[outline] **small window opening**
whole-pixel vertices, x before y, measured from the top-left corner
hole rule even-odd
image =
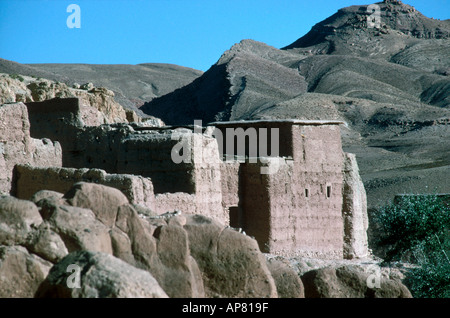
[[[327,186],[327,198],[330,198],[331,196],[331,186]]]
[[[305,197],[309,197],[309,189],[305,189]]]

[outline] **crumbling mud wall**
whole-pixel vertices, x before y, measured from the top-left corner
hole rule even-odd
[[[164,165],[162,168],[158,166],[154,171],[148,171],[154,183],[156,190],[156,184],[164,182],[166,186],[172,182],[176,184],[172,188],[165,191],[155,191],[156,195],[156,211],[167,211],[168,207],[192,214],[196,213],[210,216],[226,224],[229,224],[229,217],[222,205],[222,185],[221,162],[219,154],[217,141],[207,133],[198,132],[188,129],[182,129],[180,130],[172,130],[168,135],[167,131],[163,141],[161,136],[156,140],[160,143],[158,149],[164,149],[165,156],[170,156],[161,162],[157,161],[156,164]],[[184,159],[186,162],[175,163],[170,155],[174,149],[180,153],[189,149],[189,153]],[[184,149],[182,152],[179,147],[184,145]],[[145,169],[153,168],[151,165]],[[162,151],[157,155],[162,156]]]
[[[116,161],[111,162],[108,158],[112,152],[118,151],[113,144],[116,139],[124,138],[124,134],[120,134],[120,127],[127,126],[118,124],[102,125],[98,122],[86,122],[85,118],[92,118],[92,114],[86,114],[86,108],[78,98],[56,98],[48,100],[27,103],[27,107],[30,120],[30,133],[33,138],[47,138],[58,141],[61,145],[63,152],[63,166],[67,167],[82,168],[102,168],[114,174],[116,166]],[[111,133],[118,131],[116,134]]]
[[[103,114],[93,107],[87,105],[83,99],[73,97],[71,98],[57,98],[36,102],[27,102],[31,128],[31,137],[36,138],[49,138],[60,143],[63,150],[63,166],[78,168],[94,168],[103,169],[110,173],[117,173],[118,157],[121,150],[120,144],[129,134],[136,133],[135,129],[144,129],[148,127],[162,125],[161,121],[151,119],[137,123],[130,123],[124,118],[122,123],[104,124],[105,120],[97,114]],[[108,106],[105,111],[109,110]]]
[[[245,163],[241,163],[239,173],[239,208],[233,212],[237,221],[232,222],[243,228],[246,233],[256,238],[262,251],[275,254],[290,255],[299,255],[328,258],[343,258],[344,235],[342,213],[343,164],[343,154],[338,123],[317,121],[299,121],[267,122],[261,121],[250,124],[254,127],[269,129],[279,127],[279,153],[284,155],[268,159],[259,157],[257,163],[250,161],[251,157],[247,157]],[[236,127],[237,123],[230,125],[223,123],[221,127],[222,132],[228,127]],[[269,144],[271,139],[267,138]]]
[[[238,161],[224,161],[220,166],[221,172],[221,176],[222,204],[225,209],[232,207],[237,207],[239,203],[239,186],[240,164]]]
[[[148,200],[147,205],[152,201],[152,209],[162,213],[173,210],[182,210],[188,213],[198,213],[210,215],[223,222],[228,222],[228,214],[224,212],[222,201],[220,161],[217,142],[212,136],[204,134],[202,130],[194,132],[193,128],[151,127],[147,124],[132,124],[122,123],[94,126],[85,126],[81,117],[80,102],[77,98],[55,99],[27,105],[31,120],[31,132],[35,137],[49,136],[59,141],[62,145],[62,166],[79,169],[71,172],[65,169],[51,173],[58,181],[52,181],[39,171],[27,171],[27,174],[35,174],[33,178],[42,179],[49,183],[46,188],[54,186],[54,190],[64,192],[71,182],[81,181],[89,177],[86,169],[101,170],[110,175],[134,175],[148,179],[152,184],[151,198],[158,194],[158,200]],[[20,185],[16,187],[25,198],[37,188],[32,186],[26,190],[26,179],[22,176]],[[180,162],[175,162],[172,157],[173,150],[177,145],[181,155],[189,148],[189,154]],[[103,184],[114,186],[106,182],[103,177],[97,177],[97,181]],[[46,185],[42,182],[33,182],[40,188]],[[60,172],[66,179],[62,185]],[[185,149],[181,150],[180,145]]]
[[[183,192],[191,194],[195,194],[194,165],[190,157],[188,162],[175,163],[171,157],[172,148],[178,143],[178,140],[172,140],[171,136],[174,131],[170,130],[150,130],[138,132],[130,132],[119,141],[121,147],[117,153],[118,161],[116,171],[119,173],[136,174],[151,178],[155,189],[155,193],[170,193]]]
[[[139,176],[122,174],[107,174],[104,170],[96,169],[82,169],[55,167],[36,167],[29,165],[18,165],[15,167],[16,181],[15,187],[16,189],[16,197],[20,199],[30,200],[33,195],[39,191],[44,190],[49,190],[61,193],[66,193],[75,183],[82,182],[87,182],[99,184],[115,188],[121,191],[128,199],[130,203],[140,205],[152,209],[155,205],[155,200],[153,190],[153,186],[150,179]]]
[[[12,186],[14,182],[13,173],[15,164],[32,164],[36,166],[62,166],[62,150],[60,144],[47,139],[35,139],[30,136],[30,125],[27,108],[24,103],[19,103],[5,104],[0,106],[0,192],[15,194],[12,190]]]
[[[344,258],[348,259],[363,258],[369,255],[367,230],[369,225],[367,210],[367,203],[366,192],[361,178],[359,174],[359,170],[356,159],[354,154],[345,153],[344,160],[344,171],[343,202],[342,212],[344,224]]]

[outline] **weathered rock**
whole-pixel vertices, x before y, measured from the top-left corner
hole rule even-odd
[[[49,219],[53,212],[56,206],[67,206],[69,205],[65,199],[55,195],[55,196],[51,195],[46,197],[39,198],[40,195],[38,191],[36,198],[36,199],[40,199],[35,202],[35,203],[39,210],[40,215],[41,215],[44,220]]]
[[[170,226],[161,218],[157,218],[153,220],[152,224],[139,217],[132,205],[124,205],[119,207],[116,222],[116,227],[112,233],[113,246],[116,250],[114,255],[151,272],[168,295],[173,298],[186,297],[204,297],[204,293],[203,284],[198,266],[195,260],[191,256],[189,248],[187,233],[182,227],[173,222]],[[129,238],[129,242],[122,234],[126,234]]]
[[[43,221],[36,205],[31,202],[17,199],[10,196],[0,196],[0,245],[19,245],[25,243],[28,235],[32,232],[34,228],[40,225]]]
[[[400,281],[388,279],[380,276],[370,276],[374,275],[352,266],[330,267],[332,266],[306,272],[301,278],[305,288],[305,297],[308,298],[412,298],[411,294],[407,288]]]
[[[162,265],[162,270],[160,274],[164,283],[162,287],[170,293],[171,297],[178,298],[187,296],[197,298],[205,296],[203,282],[201,277],[201,273],[195,260],[191,257],[189,247],[188,235],[182,227],[177,225],[168,225],[157,228],[155,234],[157,241],[157,248],[159,259]]]
[[[344,153],[344,163],[343,203],[342,212],[344,224],[344,258],[350,259],[367,257],[369,253],[368,248],[368,239],[367,234],[368,226],[367,201],[365,188],[359,173],[358,165],[354,154]]]
[[[260,251],[255,240],[243,234],[226,227],[216,222],[212,219],[201,215],[186,215],[186,223],[183,228],[187,231],[189,239],[189,245],[192,255],[196,260],[202,273],[206,297],[277,297],[275,282],[267,266],[264,256]]]
[[[31,252],[50,262],[54,263],[58,262],[69,253],[64,242],[58,234],[50,228],[50,227],[45,221],[29,236],[26,245],[27,249]]]
[[[84,84],[78,89],[72,88],[63,83],[59,83],[44,79],[31,81],[27,86],[28,89],[31,93],[32,101],[37,102],[56,98],[63,98],[78,97],[80,100],[83,107],[82,112],[82,116],[86,120],[85,124],[89,126],[92,125],[96,126],[104,123],[127,122],[127,118],[126,113],[122,106],[115,101],[113,92],[105,88],[95,88],[92,83]],[[85,116],[89,114],[92,116]]]
[[[39,298],[44,297],[85,298],[167,298],[167,295],[155,279],[149,272],[136,268],[117,258],[109,254],[81,251],[72,253],[67,256],[60,262],[53,267],[45,280],[39,287],[35,296]]]
[[[130,238],[123,231],[116,227],[114,227],[110,232],[113,255],[134,266],[136,266],[136,261],[133,254],[131,242]]]
[[[75,85],[70,87],[65,84],[46,79],[39,79],[28,76],[18,75],[0,74],[0,104],[19,102],[37,102],[57,98],[65,98],[78,97],[81,102],[81,115],[86,126],[96,126],[101,124],[121,122],[127,122],[127,114],[124,108],[114,100],[114,92],[103,87],[94,87],[92,83],[83,84],[80,88]],[[139,117],[135,114],[134,121],[138,121]]]
[[[267,258],[267,264],[269,269],[275,281],[279,298],[304,298],[305,296],[303,283],[297,273],[292,269],[287,261],[281,259],[273,258]]]
[[[29,253],[24,247],[18,246],[0,246],[0,298],[28,298],[33,297],[35,292],[38,288],[39,284],[45,279],[50,269],[52,264],[41,259],[35,255]]]
[[[90,90],[94,88],[94,87],[93,83],[87,83],[80,85],[80,89],[86,90]]]
[[[69,252],[82,250],[103,252],[112,254],[112,250],[111,241],[109,233],[110,229],[101,222],[96,219],[95,215],[91,210],[82,208],[65,205],[57,205],[46,199],[40,201],[42,204],[41,214],[44,210],[43,216],[45,220],[49,225],[51,230],[57,233],[64,242]]]
[[[115,222],[118,208],[121,206],[129,203],[125,195],[117,189],[96,184],[91,183],[79,182],[73,186],[71,190],[65,194],[64,198],[72,205],[77,207],[86,208],[92,210],[99,221],[109,227],[113,226]]]
[[[151,209],[140,204],[132,204],[133,207],[139,215],[145,218],[146,217],[153,217],[158,215]]]
[[[48,190],[42,190],[37,192],[31,197],[30,201],[34,202],[36,204],[42,199],[46,199],[55,200],[57,201],[63,198],[64,194],[59,192]]]
[[[25,102],[33,100],[29,91],[28,91],[25,82],[21,81],[19,76],[10,75],[6,74],[2,74],[0,77],[0,105],[2,104],[18,102]]]

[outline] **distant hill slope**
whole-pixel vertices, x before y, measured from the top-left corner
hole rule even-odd
[[[214,66],[193,82],[168,94],[151,100],[140,108],[146,113],[161,118],[168,124],[192,124],[194,119],[201,119],[205,122],[220,120],[287,118],[312,119],[343,119],[349,124],[342,128],[344,150],[356,153],[369,198],[369,205],[373,206],[399,192],[450,192],[450,183],[442,176],[450,173],[450,20],[441,21],[426,17],[412,7],[399,1],[386,0],[378,3],[381,24],[370,28],[366,21],[371,13],[367,5],[346,7],[314,26],[306,35],[280,50],[254,40],[244,40],[225,52]]]
[[[141,107],[144,112],[160,118],[164,121],[173,124],[192,124],[195,119],[201,119],[207,122],[222,120],[245,119],[250,119],[264,109],[271,106],[275,103],[293,98],[298,95],[307,91],[307,83],[295,68],[291,68],[292,64],[297,64],[300,58],[295,54],[284,52],[260,42],[249,40],[244,40],[227,51],[222,55],[218,62],[200,77],[188,85],[162,97],[156,98]]]
[[[85,64],[22,64],[2,59],[0,59],[0,72],[4,73],[25,75],[46,78],[52,80],[63,82],[70,85],[75,83],[82,84],[89,82],[93,83],[96,87],[105,87],[115,92],[115,97],[116,101],[126,108],[136,110],[145,102],[168,93],[191,82],[195,79],[203,74],[203,72],[189,68],[170,64],[163,64],[153,63],[134,65],[107,65]]]

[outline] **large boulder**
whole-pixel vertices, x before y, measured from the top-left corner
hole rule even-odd
[[[272,258],[267,258],[267,264],[270,271],[275,281],[276,287],[277,288],[278,298],[305,298],[304,287],[302,281],[296,271],[291,267],[289,263],[286,259]]]
[[[28,298],[33,297],[35,292],[38,288],[39,284],[45,279],[52,265],[52,264],[42,259],[35,255],[29,253],[24,247],[18,246],[0,246],[0,298]]]
[[[97,219],[95,215],[91,210],[72,206],[55,204],[51,199],[43,199],[39,201],[41,208],[41,212],[46,222],[52,231],[58,234],[64,242],[69,252],[83,250],[103,252],[112,254],[112,247],[109,232],[110,229]]]
[[[149,272],[137,268],[111,255],[97,252],[80,251],[72,253],[67,256],[60,262],[53,266],[49,274],[39,287],[35,295],[38,298],[44,297],[83,298],[167,298],[167,295],[155,279]]]
[[[114,188],[92,183],[80,182],[74,185],[65,195],[64,197],[72,206],[89,209],[93,211],[97,219],[107,226],[112,227],[116,219],[118,207],[129,203],[127,197],[120,191]]]
[[[119,208],[115,225],[112,235],[113,246],[115,255],[141,268],[148,270],[157,280],[161,286],[171,298],[205,297],[203,283],[197,263],[191,255],[189,247],[188,236],[184,229],[173,221],[167,221],[162,218],[155,218],[147,221],[140,217],[132,205],[124,205]]]
[[[187,231],[189,239],[189,245],[192,255],[196,260],[202,273],[206,297],[237,297],[241,298],[262,297],[277,297],[275,282],[267,266],[264,255],[260,251],[256,240],[221,224],[208,217],[200,215],[186,215],[186,224],[182,227]]]
[[[55,201],[58,201],[62,203],[64,202],[65,203],[62,199],[63,199],[64,194],[55,191],[47,190],[41,190],[33,194],[30,200],[36,204],[38,204],[39,201],[43,199],[51,199]]]
[[[18,199],[11,196],[0,196],[0,245],[19,245],[25,243],[29,234],[33,231],[34,228],[40,225],[43,221],[37,207],[34,203],[27,201]]]
[[[165,225],[157,228],[153,234],[157,240],[157,250],[162,270],[159,274],[163,279],[166,288],[175,291],[171,293],[175,297],[182,297],[188,295],[197,298],[205,296],[203,283],[200,270],[195,259],[191,256],[189,246],[188,234],[181,226],[171,225]]]
[[[407,287],[397,280],[387,278],[369,271],[365,271],[356,266],[346,265],[338,267],[330,266],[310,271],[301,276],[305,289],[305,297],[308,298],[413,298]]]
[[[51,227],[48,223],[44,222],[34,231],[30,235],[25,245],[28,250],[32,253],[37,255],[46,260],[52,263],[56,263],[58,262],[69,253],[65,243],[62,239]]]

